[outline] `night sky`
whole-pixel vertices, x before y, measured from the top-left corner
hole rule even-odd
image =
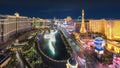
[[[78,18],[78,16],[81,16],[81,10],[84,9],[85,11],[85,18],[89,19],[93,18],[91,19],[96,19],[107,18],[105,19],[114,18],[119,18],[120,20],[120,0],[0,0],[0,14],[7,14],[12,15],[16,12],[20,13],[20,15],[25,16],[32,17],[49,18],[55,18],[53,17],[60,18],[64,18],[68,16],[71,16],[73,18]]]

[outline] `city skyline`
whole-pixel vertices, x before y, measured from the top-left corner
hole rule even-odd
[[[70,10],[63,7],[62,9],[66,9],[65,11],[56,9],[54,6],[54,10],[49,10],[49,8],[45,8],[44,10],[48,10],[44,12],[48,13],[53,12],[50,16],[48,14],[44,15],[45,18],[52,17],[53,15],[58,16],[60,15],[66,19],[58,19],[58,17],[55,17],[51,19],[41,19],[42,17],[42,14],[34,13],[39,15],[37,16],[41,16],[40,18],[30,18],[29,16],[32,16],[32,12],[26,9],[24,9],[31,5],[28,5],[22,4],[22,6],[28,6],[19,12],[14,14],[10,14],[10,13],[3,15],[5,14],[0,15],[0,64],[0,68],[29,68],[110,68],[108,67],[115,68],[119,68],[120,66],[120,30],[119,32],[120,26],[120,19],[116,19],[116,16],[111,19],[106,19],[103,14],[104,19],[96,19],[94,17],[98,16],[95,13],[91,12],[92,17],[89,18],[94,18],[95,19],[86,19],[90,17],[87,12],[90,10],[85,9],[85,13],[83,8],[79,16],[80,20],[75,17],[77,19],[71,19],[76,15],[70,15],[66,17],[68,18],[64,17],[64,16],[68,15],[64,12]],[[6,5],[10,5],[23,8],[20,5],[16,6],[18,1],[13,2],[15,3],[8,4]],[[63,12],[64,14],[65,15],[63,15],[57,14],[59,15],[54,14],[56,12]],[[26,11],[30,14],[28,15],[22,14],[25,13],[21,11]],[[36,7],[30,7],[32,11],[32,8],[35,8],[34,12],[35,10],[36,12]],[[113,15],[116,13],[111,11]],[[98,11],[101,9],[97,10],[95,8],[94,10]],[[22,0],[18,3],[21,4]],[[39,11],[42,11],[42,7],[41,10]],[[113,8],[110,9],[113,10]],[[28,1],[23,1],[26,2]],[[10,9],[5,9],[8,10]]]
[[[0,14],[8,14],[12,15],[16,12],[20,13],[21,16],[35,17],[46,18],[55,18],[53,17],[60,18],[66,18],[67,16],[71,16],[73,18],[79,18],[77,17],[81,16],[81,10],[84,9],[85,11],[85,18],[87,19],[91,18],[95,19],[108,18],[113,18],[118,19],[120,18],[119,13],[120,12],[119,7],[120,7],[119,4],[120,1],[118,0],[104,0],[106,1],[102,0],[95,0],[97,1],[92,0],[88,1],[90,0],[83,1],[85,0],[29,0],[31,1],[23,0],[16,0],[12,1],[8,0],[1,0],[0,5],[1,6],[0,8],[1,12],[0,10]]]

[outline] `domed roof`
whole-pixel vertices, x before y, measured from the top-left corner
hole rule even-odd
[[[104,41],[102,37],[97,37],[93,40],[98,41]]]
[[[76,65],[76,63],[77,63],[75,59],[71,57],[69,60],[69,63],[72,65]]]

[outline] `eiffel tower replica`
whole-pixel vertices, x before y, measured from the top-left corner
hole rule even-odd
[[[82,10],[82,21],[80,30],[80,34],[81,36],[85,36],[87,33],[85,26],[85,22],[84,15],[84,10]]]

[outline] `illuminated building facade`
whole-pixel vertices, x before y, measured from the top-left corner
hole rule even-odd
[[[120,30],[119,32],[120,28],[120,20],[113,20],[113,22],[111,24],[111,32],[110,30],[111,34],[110,32],[111,36],[111,39],[118,40],[120,40]]]
[[[99,33],[100,33],[106,36],[108,38],[106,39],[113,40],[120,40],[120,30],[119,32],[120,28],[120,20],[108,20],[102,19],[100,20],[89,20],[89,29],[90,31],[88,32]],[[118,42],[112,41],[107,41],[107,44],[106,49],[111,52],[114,53],[120,53],[120,44]]]
[[[96,19],[98,20],[94,19],[89,19],[88,21],[86,20],[85,19],[84,26],[87,32],[94,33],[96,33],[106,36],[106,37],[108,40],[112,40],[117,41],[115,40],[119,41],[120,39],[120,30],[119,32],[120,28],[120,20],[118,19],[113,20],[109,19],[110,20],[102,19]],[[106,49],[112,52],[113,53],[120,53],[120,47],[118,43],[116,44],[117,43],[113,43],[113,41],[109,43],[108,41],[107,44]],[[82,34],[81,29],[83,28],[82,23],[78,22],[77,22],[75,27],[76,29],[76,31],[77,33],[81,32]],[[83,19],[84,15],[82,15],[83,17],[82,16],[82,21],[83,23]],[[79,32],[78,31],[79,29]]]
[[[31,26],[36,29],[43,28],[49,28],[49,26],[52,22],[51,19],[45,19],[37,18],[33,17],[31,20],[33,25]],[[52,23],[52,25],[53,25],[53,24]]]
[[[96,19],[98,20],[94,19],[84,20],[84,10],[82,10],[82,21],[81,22],[77,22],[75,26],[76,30],[77,33],[79,29],[80,34],[81,33],[83,33],[87,31],[87,32],[98,33],[105,35],[107,38],[108,39],[116,40],[120,40],[120,33],[119,28],[120,30],[119,24],[120,26],[120,20],[112,20],[100,19]]]
[[[22,31],[30,30],[31,28],[31,22],[29,18],[24,16],[19,16],[18,12],[17,14],[16,12],[15,15],[0,15],[0,43],[5,43],[10,37],[11,36],[14,34],[20,33]]]
[[[89,20],[89,32],[98,33],[104,34],[108,39],[116,40],[120,40],[120,30],[119,32],[120,26],[119,27],[120,23],[120,20],[109,20],[101,19],[99,20]]]
[[[89,32],[98,33],[100,33],[105,34],[106,22],[106,20],[105,19],[101,19],[99,20],[89,20]]]
[[[109,51],[113,53],[115,53],[117,54],[120,53],[120,43],[118,42],[116,42],[120,40],[120,31],[119,31],[120,30],[120,20],[108,20],[108,22],[107,22],[107,27],[106,28],[107,28],[106,35],[107,36],[107,39],[114,40],[114,41],[109,41],[109,40],[107,40],[107,45],[106,48]],[[116,41],[116,40],[118,40]]]
[[[111,52],[114,53],[118,54],[119,52],[120,54],[120,43],[115,41],[107,41],[107,44],[106,49]]]
[[[120,40],[120,30],[119,32],[120,26],[119,27],[120,23],[120,20],[104,20],[106,19],[94,20],[90,19],[89,21],[85,21],[85,29],[86,27],[88,32],[96,33],[100,33],[106,36],[108,40],[109,39],[116,40]],[[81,25],[79,21],[77,24],[76,22],[76,27],[75,27],[78,32],[78,28],[82,28],[80,27],[82,24]]]

